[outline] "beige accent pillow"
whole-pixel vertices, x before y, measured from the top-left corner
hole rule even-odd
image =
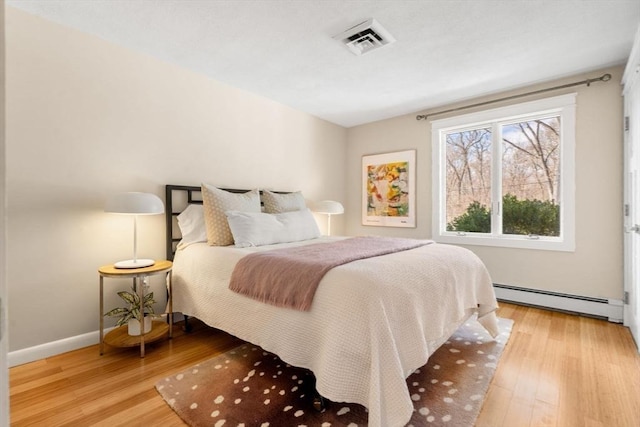
[[[244,193],[233,193],[219,189],[213,186],[203,183],[201,187],[204,212],[204,217],[207,234],[207,244],[214,246],[226,246],[234,244],[234,240],[230,230],[225,212],[230,210],[248,212],[261,212],[260,194],[258,190],[254,190]]]
[[[267,190],[263,190],[262,195],[262,201],[264,205],[264,212],[274,214],[301,210],[306,209],[305,199],[300,191],[284,194],[274,193]]]

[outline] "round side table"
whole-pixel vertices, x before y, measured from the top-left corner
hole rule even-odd
[[[172,338],[173,327],[172,282],[171,278],[172,262],[165,260],[155,261],[152,266],[137,268],[116,268],[113,264],[102,266],[98,269],[100,281],[100,355],[104,354],[104,344],[119,347],[131,347],[140,346],[140,358],[145,357],[145,342],[150,343],[162,338],[168,333],[169,338]],[[167,312],[168,324],[160,321],[153,321],[151,331],[137,336],[129,336],[127,330],[127,325],[117,327],[105,335],[104,330],[104,278],[131,278],[133,282],[133,287],[139,295],[141,307],[139,312],[143,313],[144,289],[142,282],[146,277],[164,273],[168,276],[168,308]]]

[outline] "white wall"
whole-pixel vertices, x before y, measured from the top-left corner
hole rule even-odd
[[[479,255],[488,267],[494,282],[511,285],[593,297],[621,299],[623,288],[622,203],[622,150],[623,146],[621,80],[622,70],[621,66],[593,72],[514,91],[471,100],[458,105],[446,106],[436,109],[441,110],[524,92],[596,77],[608,72],[612,74],[612,80],[607,83],[594,83],[589,87],[581,86],[544,95],[551,96],[569,92],[577,92],[576,174],[576,250],[572,253],[472,246],[466,246]],[[411,114],[348,129],[347,174],[347,233],[352,234],[378,234],[382,235],[425,238],[431,238],[431,127],[428,121],[416,121],[415,114]],[[360,218],[361,182],[361,159],[362,155],[396,151],[407,149],[417,149],[417,228],[404,229],[363,226]],[[515,103],[543,97],[538,95],[510,102]],[[453,116],[449,114],[433,117],[438,119]],[[507,104],[494,104],[491,108]]]
[[[8,280],[10,301],[10,351],[18,350],[98,330],[98,266],[132,256],[132,219],[102,212],[106,197],[121,191],[150,191],[164,198],[165,183],[198,185],[203,181],[226,187],[301,190],[309,200],[334,199],[345,203],[345,129],[249,93],[223,85],[205,77],[8,7],[7,12],[7,104]],[[138,254],[145,257],[164,258],[164,216],[142,217],[138,222]],[[116,289],[128,287],[129,282],[108,284],[113,291],[107,300],[107,306],[117,304]],[[337,217],[333,228],[340,233],[344,227]],[[160,278],[153,287],[162,295]]]

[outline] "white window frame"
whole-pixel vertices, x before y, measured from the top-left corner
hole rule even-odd
[[[432,195],[432,238],[437,242],[458,244],[575,252],[575,115],[576,93],[564,95],[438,120],[432,121]],[[446,231],[446,133],[461,128],[491,127],[495,130],[495,123],[516,120],[527,120],[552,114],[560,117],[561,132],[560,153],[560,236],[538,236],[504,235],[493,226],[491,233],[481,233]],[[501,174],[494,172],[500,170],[501,144],[496,142],[498,135],[494,131],[493,153],[492,157],[499,165],[492,165],[492,224],[496,224],[501,212],[502,191]]]

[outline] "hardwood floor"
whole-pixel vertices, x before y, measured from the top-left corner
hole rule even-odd
[[[640,425],[640,359],[628,329],[605,321],[502,303],[498,315],[516,320],[511,338],[500,361],[476,425],[486,427],[555,426],[559,427],[574,426],[628,427]],[[139,358],[137,349],[109,349],[100,357],[97,345],[10,369],[10,401],[12,426],[85,426],[93,425],[114,426],[183,426],[182,422],[156,392],[154,386],[159,379],[208,359],[237,345],[238,339],[199,324],[191,334],[185,335],[177,327],[174,339],[149,345],[145,359]]]

